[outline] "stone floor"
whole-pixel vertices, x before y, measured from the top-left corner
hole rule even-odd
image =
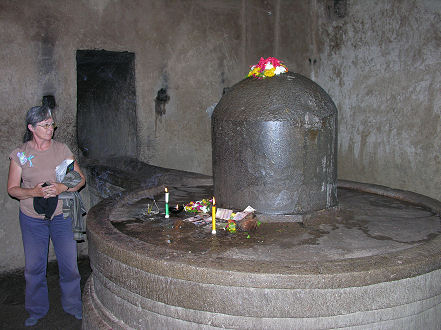
[[[28,315],[24,307],[25,295],[24,297],[25,281],[23,271],[19,271],[0,275],[0,329],[61,329],[65,330],[74,329],[81,329],[82,322],[76,319],[72,316],[64,312],[60,303],[60,291],[58,283],[58,273],[57,262],[49,262],[47,273],[48,286],[49,288],[50,309],[47,315],[38,322],[36,326],[30,327],[25,327],[24,322]],[[78,263],[81,276],[81,288],[83,289],[85,283],[91,272],[88,258],[81,258]]]

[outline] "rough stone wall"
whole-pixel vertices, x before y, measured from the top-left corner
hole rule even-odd
[[[317,5],[318,25],[315,32],[318,36],[317,48],[318,60],[311,73],[315,79],[332,97],[339,111],[338,178],[379,184],[420,193],[441,200],[441,60],[441,2],[437,0],[373,1],[347,1],[346,16],[340,19],[331,9],[332,1],[318,0]]]
[[[272,56],[272,40],[265,37],[274,35],[273,3],[262,0],[166,0],[137,0],[133,1],[111,0],[66,0],[62,1],[2,0],[0,4],[0,96],[1,103],[0,162],[2,191],[0,205],[3,212],[0,218],[0,272],[20,267],[24,264],[20,231],[18,223],[18,202],[7,195],[6,188],[10,151],[20,144],[24,130],[24,115],[29,107],[40,104],[43,94],[54,94],[57,103],[56,116],[58,127],[55,138],[68,144],[74,152],[78,153],[76,141],[76,50],[83,49],[135,52],[135,67],[137,102],[139,159],[154,165],[211,174],[211,146],[210,117],[206,110],[221,98],[224,87],[231,86],[247,74],[249,65],[254,63],[259,56]],[[160,88],[167,88],[170,98],[163,116],[155,115],[155,98]]]
[[[68,0],[59,1],[43,0],[1,0],[0,5],[0,97],[1,105],[0,156],[0,183],[4,188],[0,202],[0,271],[21,267],[23,263],[21,237],[17,219],[18,203],[7,195],[6,190],[9,152],[20,143],[24,129],[24,114],[29,107],[40,103],[43,95],[54,94],[57,102],[57,139],[66,142],[76,153],[76,67],[75,52],[79,49],[98,49],[135,52],[139,158],[154,165],[211,174],[210,118],[206,111],[221,98],[223,87],[230,87],[245,76],[249,65],[256,63],[259,57],[275,56],[285,61],[291,71],[302,73],[318,83],[331,95],[339,111],[339,177],[410,190],[440,199],[441,174],[440,69],[440,2],[436,0],[371,1],[287,0]],[[170,99],[164,116],[155,116],[154,99],[158,90],[166,86]],[[346,3],[346,16],[341,18],[330,9],[337,3]]]
[[[316,43],[313,26],[317,23],[318,15],[316,8],[316,1],[297,1],[279,1],[278,11],[277,29],[274,48],[275,49],[274,56],[279,59],[283,60],[291,72],[299,73],[311,78],[311,69],[314,64],[314,60],[316,60],[315,47]]]

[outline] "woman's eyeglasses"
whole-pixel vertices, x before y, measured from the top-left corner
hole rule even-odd
[[[55,129],[57,127],[55,123],[56,122],[51,122],[53,123],[39,124],[35,125],[38,126],[39,126],[45,129],[53,128]]]

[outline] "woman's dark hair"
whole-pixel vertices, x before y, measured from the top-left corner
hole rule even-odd
[[[33,137],[33,133],[27,128],[29,124],[35,127],[37,123],[38,123],[52,117],[51,111],[47,105],[43,105],[41,106],[36,106],[29,109],[26,115],[26,131],[24,135],[23,142],[31,141]]]

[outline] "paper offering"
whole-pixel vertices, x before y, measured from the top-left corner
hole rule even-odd
[[[256,210],[249,206],[244,210],[244,211],[236,213],[236,214],[233,219],[234,220],[236,221],[241,220],[247,216],[249,214],[254,212]]]
[[[221,208],[217,208],[216,213],[216,218],[219,219],[226,220],[230,219],[230,217],[233,212],[233,210]]]
[[[211,223],[211,216],[207,214],[199,214],[192,217],[186,219],[183,221],[187,221],[192,223],[198,226],[203,225],[207,225],[205,224]]]
[[[238,221],[244,219],[246,216],[255,212],[255,209],[249,206],[241,212],[234,214],[232,209],[217,208],[216,213],[216,219],[223,220],[221,223],[225,223],[229,220],[233,220]],[[188,221],[198,226],[205,225],[212,223],[212,216],[209,214],[197,214],[197,215],[187,218],[183,221]]]
[[[252,213],[256,210],[250,206],[247,206],[243,212]]]

